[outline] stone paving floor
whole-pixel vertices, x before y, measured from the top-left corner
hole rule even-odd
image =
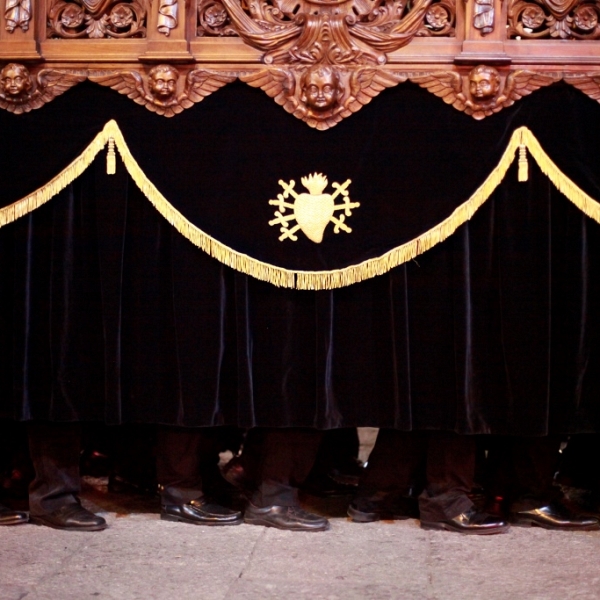
[[[600,532],[573,533],[514,528],[507,534],[484,537],[423,531],[416,520],[355,525],[343,517],[345,500],[323,501],[307,498],[312,509],[331,515],[332,530],[322,533],[293,533],[247,525],[221,528],[203,527],[160,521],[156,499],[109,494],[100,487],[86,487],[83,503],[106,516],[110,526],[106,531],[91,533],[63,532],[28,524],[0,529],[0,600],[266,600],[277,599],[320,600],[438,599],[533,600],[600,599]]]

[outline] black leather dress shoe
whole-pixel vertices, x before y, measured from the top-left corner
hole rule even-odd
[[[597,518],[589,516],[576,515],[561,504],[550,503],[549,505],[525,511],[516,512],[511,515],[511,522],[518,526],[538,526],[549,530],[581,531],[596,530],[600,528],[600,524]]]
[[[29,518],[28,514],[25,512],[12,510],[0,504],[0,525],[15,525],[28,522]]]
[[[179,522],[183,522],[198,525],[211,525],[220,526],[241,524],[243,520],[241,512],[232,510],[201,498],[182,505],[163,505],[161,509],[161,520]]]
[[[35,524],[47,526],[52,528],[70,531],[99,531],[105,529],[107,526],[105,519],[89,511],[77,503],[71,503],[61,507],[54,512],[42,515],[30,515],[30,521]]]
[[[244,520],[246,524],[260,525],[284,530],[295,531],[304,531],[311,532],[324,531],[329,529],[329,521],[325,518],[306,511],[298,507],[278,506],[273,506],[262,508],[249,504],[245,511]]]
[[[509,528],[509,524],[505,521],[495,516],[490,515],[475,508],[472,508],[452,519],[441,521],[421,521],[421,528],[429,530],[442,530],[453,531],[464,534],[485,535],[501,533],[506,532]]]

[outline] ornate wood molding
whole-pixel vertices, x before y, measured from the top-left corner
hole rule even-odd
[[[146,33],[146,21],[151,0],[54,0],[48,12],[47,27],[47,38],[73,39],[86,38],[91,39],[145,37]]]
[[[523,39],[531,39],[554,38],[576,40],[593,40],[600,39],[600,2],[591,0],[510,0],[508,10],[508,36]]]
[[[260,88],[287,111],[313,128],[326,130],[359,110],[385,89],[411,80],[476,120],[488,117],[534,91],[562,79],[598,100],[597,82],[600,78],[600,0],[413,0],[219,0],[5,0],[0,31],[0,107],[18,114],[38,108],[85,78],[118,91],[156,113],[170,118],[238,77],[251,86]]]
[[[424,18],[433,0],[415,0],[410,5],[401,0],[253,0],[246,9],[238,0],[221,0],[231,22],[240,37],[248,44],[263,52],[262,59],[266,64],[366,64],[381,65],[387,62],[386,53],[392,52],[408,44],[424,26]]]
[[[414,82],[456,109],[478,120],[491,116],[542,87],[563,80],[600,103],[600,72],[500,69],[487,65],[479,65],[471,69],[413,71],[367,66],[360,67],[319,65],[298,68],[267,66],[236,71],[214,68],[162,64],[147,67],[79,70],[64,68],[28,67],[18,63],[8,63],[0,69],[0,108],[19,114],[40,108],[73,86],[87,79],[104,86],[110,87],[151,111],[166,117],[172,117],[237,79],[262,90],[285,110],[315,129],[326,130],[358,111],[385,89],[409,81]]]

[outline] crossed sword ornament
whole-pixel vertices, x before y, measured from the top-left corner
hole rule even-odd
[[[269,200],[269,204],[279,208],[275,213],[276,218],[269,221],[269,225],[281,225],[279,240],[289,239],[296,242],[298,238],[295,234],[300,228],[314,243],[321,243],[325,228],[330,221],[334,224],[334,233],[338,233],[342,230],[349,233],[353,230],[345,222],[346,217],[352,216],[352,209],[360,206],[360,202],[351,202],[347,188],[351,182],[350,178],[342,184],[335,182],[331,184],[335,191],[331,195],[322,193],[327,184],[327,177],[317,173],[302,179],[302,183],[310,192],[298,194],[294,188],[295,181],[286,182],[282,180],[277,181],[284,191],[277,196],[277,200]],[[343,203],[337,205],[333,202],[341,194],[343,198]],[[334,211],[344,211],[338,218],[333,215]],[[294,203],[285,202],[290,196],[294,198]],[[297,223],[290,229],[290,222],[296,219]],[[287,209],[292,209],[292,214],[284,214]],[[307,202],[313,204],[307,206]]]

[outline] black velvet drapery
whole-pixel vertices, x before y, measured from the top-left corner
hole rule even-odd
[[[0,230],[1,340],[0,415],[20,419],[93,420],[201,425],[221,424],[330,427],[364,425],[480,433],[544,434],[548,432],[597,431],[600,426],[599,227],[556,191],[530,159],[530,181],[518,184],[515,166],[481,210],[444,243],[385,275],[338,290],[314,292],[280,289],[228,269],[190,244],[155,211],[119,164],[116,176],[107,176],[101,155],[86,173],[45,206]],[[182,213],[218,239],[257,258],[291,268],[334,268],[375,256],[433,226],[473,193],[497,162],[516,126],[527,125],[562,171],[595,199],[600,199],[598,138],[600,133],[600,106],[572,88],[561,84],[540,91],[493,117],[477,123],[412,84],[388,90],[357,114],[327,132],[315,132],[280,109],[261,92],[239,84],[230,85],[173,119],[160,118],[107,89],[83,83],[42,109],[23,116],[0,113],[3,136],[2,205],[6,205],[45,183],[76,156],[111,117],[116,119],[144,172]],[[352,197],[362,203],[352,218],[353,234],[328,234],[319,246],[303,238],[285,245],[267,223],[273,212],[267,201],[279,191],[273,181],[295,179],[314,171],[326,172],[332,182],[352,177]]]

